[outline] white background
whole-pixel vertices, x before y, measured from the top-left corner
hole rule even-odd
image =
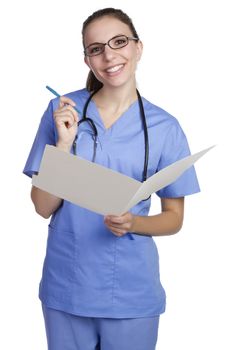
[[[167,310],[161,319],[157,350],[233,349],[232,330],[233,303],[232,270],[232,174],[230,169],[232,157],[232,104],[233,59],[232,50],[232,14],[229,0],[167,0],[135,2],[118,0],[113,1],[91,0],[85,3],[77,0],[55,1],[14,1],[8,0],[0,10],[1,60],[0,68],[1,94],[1,126],[0,130],[1,154],[1,215],[0,274],[1,278],[0,297],[1,332],[0,349],[46,350],[43,319],[37,293],[45,251],[48,221],[35,214],[30,198],[30,179],[21,174],[41,117],[49,101],[53,97],[45,88],[47,83],[62,94],[84,87],[88,70],[83,61],[81,38],[82,23],[93,11],[106,6],[120,7],[131,16],[144,46],[144,54],[138,68],[137,76],[138,86],[142,95],[178,118],[188,138],[192,154],[216,143],[215,148],[197,163],[196,167],[202,192],[186,198],[186,214],[182,231],[175,236],[156,238],[160,254],[161,279],[167,293]],[[159,200],[154,196],[151,214],[159,212]]]

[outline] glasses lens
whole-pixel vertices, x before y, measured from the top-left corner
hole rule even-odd
[[[85,50],[86,55],[89,56],[94,56],[100,54],[104,51],[104,44],[98,43],[96,44],[92,44],[88,47]]]
[[[127,45],[128,43],[128,38],[125,36],[119,36],[112,38],[109,42],[109,46],[114,49],[122,48],[123,47]]]

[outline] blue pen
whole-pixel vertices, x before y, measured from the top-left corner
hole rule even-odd
[[[55,90],[48,86],[46,86],[47,89],[56,96],[59,97],[60,97],[62,96],[55,91]],[[81,113],[74,105],[73,107],[79,114],[80,116],[81,114]]]

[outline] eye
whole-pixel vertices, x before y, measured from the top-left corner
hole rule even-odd
[[[114,41],[114,45],[117,46],[122,46],[126,44],[127,42],[127,38],[123,37],[119,37],[121,38],[116,38]]]
[[[100,45],[94,45],[90,47],[89,46],[88,50],[90,54],[95,54],[101,52],[102,48],[102,46]]]

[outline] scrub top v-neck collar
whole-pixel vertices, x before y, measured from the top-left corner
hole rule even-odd
[[[106,127],[103,120],[101,116],[98,108],[94,100],[91,100],[87,110],[87,115],[95,121],[99,133],[100,131],[102,136],[106,136],[113,133],[119,129],[124,128],[128,125],[126,124],[129,123],[131,118],[135,118],[136,116],[136,109],[138,104],[138,100],[136,100],[130,104],[130,106],[112,123],[110,127],[106,128]]]

